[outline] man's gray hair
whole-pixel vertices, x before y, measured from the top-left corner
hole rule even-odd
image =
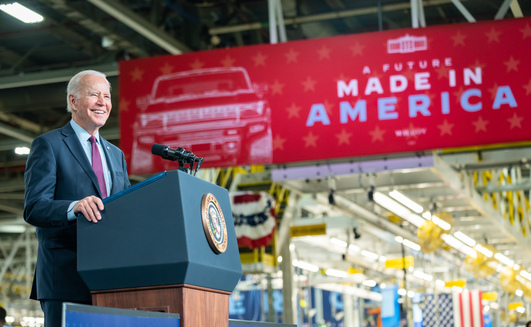
[[[110,82],[107,79],[105,74],[98,71],[92,70],[85,70],[78,73],[71,78],[67,86],[66,92],[67,94],[66,101],[67,99],[67,111],[72,113],[72,109],[70,105],[69,96],[70,94],[74,95],[77,100],[80,94],[79,95],[80,89],[80,81],[84,76],[89,75],[99,76],[105,78],[110,88],[111,86]]]

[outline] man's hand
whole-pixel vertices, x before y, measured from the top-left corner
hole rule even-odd
[[[100,211],[104,209],[104,206],[101,199],[95,196],[89,196],[79,201],[75,204],[73,210],[75,214],[80,213],[84,215],[88,221],[96,223],[102,218],[100,212]]]

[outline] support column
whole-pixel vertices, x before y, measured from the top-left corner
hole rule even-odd
[[[353,296],[345,293],[343,295],[344,321],[344,327],[353,327],[355,326],[353,310]]]
[[[360,311],[360,301],[362,301],[363,300],[358,297],[354,297],[353,304],[353,309],[352,307],[353,313],[353,327],[359,327],[364,326],[363,322],[362,321],[362,315]]]
[[[364,302],[362,298],[358,298],[357,302],[358,306],[358,310],[359,319],[358,317],[359,326],[364,326]]]
[[[422,0],[417,0],[418,2],[418,13],[419,25],[422,27],[426,27],[426,23],[424,9],[423,5]]]
[[[269,322],[275,322],[275,312],[273,304],[273,292],[274,292],[272,284],[272,277],[270,273],[268,273],[267,276],[267,292],[268,304],[267,302],[268,308],[268,316],[266,321]]]
[[[292,261],[291,254],[289,247],[290,243],[288,237],[288,242],[285,243],[280,250],[280,253],[282,257],[283,288],[283,322],[287,324],[296,324],[296,314],[295,316],[296,308],[296,293],[293,288],[294,283],[293,282],[294,277]]]
[[[323,304],[323,300],[322,289],[318,288],[314,288],[314,300],[316,312],[315,317],[316,322],[319,327],[324,321]]]
[[[419,27],[418,12],[418,1],[416,0],[410,0],[411,12],[411,18],[412,26],[413,28],[417,28]]]
[[[281,2],[280,0],[268,0],[269,27],[270,37],[270,43],[274,44],[278,43],[279,39],[279,33],[280,35],[280,42],[286,42],[287,40],[286,32],[285,27]]]

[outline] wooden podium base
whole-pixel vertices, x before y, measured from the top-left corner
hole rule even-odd
[[[97,306],[128,309],[174,313],[180,314],[180,327],[228,327],[228,322],[229,316],[228,309],[230,292],[209,289],[188,285],[172,285],[168,286],[146,287],[127,289],[96,291],[91,292],[93,305]]]

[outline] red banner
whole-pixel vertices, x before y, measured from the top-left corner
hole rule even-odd
[[[151,145],[155,143],[184,148],[204,158],[206,167],[316,160],[530,140],[531,100],[531,18],[521,18],[477,23],[438,26],[419,29],[405,29],[268,45],[252,46],[126,61],[120,63],[120,101],[121,147],[126,154],[131,173],[149,173],[172,168],[150,154]]]

